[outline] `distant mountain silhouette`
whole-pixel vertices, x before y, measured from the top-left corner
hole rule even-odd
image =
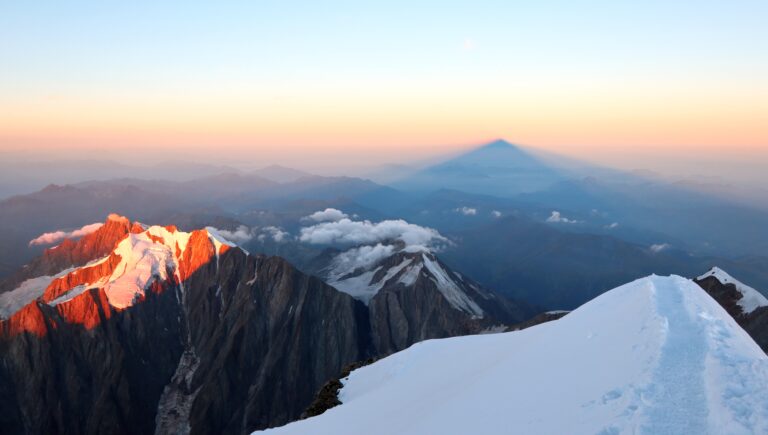
[[[312,176],[310,173],[292,168],[279,165],[270,165],[255,171],[254,174],[276,182],[283,183],[296,181],[302,178]]]
[[[504,140],[499,139],[438,164],[426,168],[403,180],[393,183],[395,187],[407,190],[427,192],[443,189],[454,189],[467,192],[506,196],[545,189],[564,178],[557,170],[523,149]]]

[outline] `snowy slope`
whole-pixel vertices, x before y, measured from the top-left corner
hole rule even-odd
[[[476,318],[484,317],[484,311],[473,299],[469,292],[475,293],[487,299],[491,296],[480,294],[481,290],[477,285],[466,280],[457,273],[447,270],[431,252],[405,252],[401,251],[380,259],[363,267],[351,270],[343,263],[336,262],[332,264],[327,275],[327,281],[330,285],[343,292],[347,293],[368,305],[373,297],[385,288],[400,285],[407,287],[413,286],[420,277],[433,282],[435,287],[450,304],[454,308]],[[392,264],[392,258],[398,259]]]
[[[24,281],[15,289],[4,293],[0,293],[0,320],[7,319],[11,315],[29,303],[42,296],[47,286],[55,279],[64,276],[75,269],[71,268],[65,270],[54,276],[42,276],[28,279]]]
[[[717,267],[714,267],[705,274],[696,279],[700,281],[709,277],[713,277],[723,284],[733,284],[742,296],[737,302],[746,315],[752,312],[756,309],[763,306],[768,306],[768,298],[753,288],[746,285],[737,280],[721,269]]]
[[[345,380],[339,398],[344,403],[322,415],[268,431],[272,434],[466,434],[470,433],[589,434],[650,433],[657,434],[768,433],[768,359],[758,346],[715,301],[691,281],[678,277],[651,277],[632,282],[606,293],[559,320],[516,332],[426,341],[356,371]]]

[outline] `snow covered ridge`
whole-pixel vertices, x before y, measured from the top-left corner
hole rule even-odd
[[[54,276],[42,276],[29,279],[23,282],[15,289],[4,293],[0,293],[0,320],[6,319],[26,305],[36,299],[42,296],[45,290],[54,279],[62,277],[75,270],[71,268],[65,270]]]
[[[615,434],[632,433],[665,434],[743,434],[768,433],[768,358],[728,313],[692,281],[677,276],[660,277],[653,276],[632,282],[603,294],[559,320],[516,332],[425,341],[351,373],[339,394],[342,404],[319,416],[266,431],[271,434],[463,434],[472,433],[495,434],[517,433],[534,434]]]
[[[368,305],[373,297],[385,287],[401,285],[410,288],[420,279],[430,280],[453,308],[466,313],[475,318],[483,318],[484,312],[476,302],[464,290],[465,286],[472,285],[474,291],[483,294],[477,285],[468,283],[457,273],[446,270],[433,254],[426,252],[395,252],[395,248],[379,244],[374,247],[365,246],[341,253],[335,258],[328,275],[328,284],[343,292],[347,293]],[[359,259],[366,256],[359,253],[370,249],[374,251],[383,250],[385,254],[373,253],[374,262],[360,266],[363,262]],[[357,267],[351,270],[345,258],[352,252],[356,259],[350,263]],[[398,264],[388,265],[390,258],[399,258]],[[384,255],[390,255],[391,257],[380,259]]]
[[[340,210],[328,208],[302,218],[314,224],[301,229],[300,241],[317,244],[342,245],[345,250],[337,254],[322,272],[328,284],[352,296],[368,305],[373,297],[385,288],[395,286],[412,287],[420,278],[430,280],[451,306],[476,318],[483,318],[484,312],[463,288],[472,285],[475,292],[482,292],[475,284],[468,283],[457,273],[447,270],[432,254],[451,242],[436,230],[399,220],[386,220],[375,223],[367,220],[359,221]]]
[[[174,227],[142,226],[143,232],[127,234],[109,255],[78,268],[68,269],[54,276],[45,276],[27,280],[14,290],[0,295],[0,319],[6,319],[31,302],[40,300],[52,306],[64,304],[91,289],[98,288],[103,289],[110,305],[118,309],[127,308],[143,298],[154,281],[164,282],[171,280],[182,282],[193,270],[192,264],[207,261],[203,248],[197,252],[187,252],[192,237],[203,238],[210,242],[216,258],[226,250],[238,246],[224,239],[213,227],[188,233],[180,231]],[[181,265],[185,261],[191,265]]]
[[[713,277],[723,284],[733,284],[736,288],[738,292],[742,294],[742,298],[737,301],[738,304],[742,309],[745,314],[749,314],[759,307],[768,306],[768,298],[753,288],[744,284],[737,280],[718,267],[714,267],[705,274],[697,278],[698,282],[709,277]]]

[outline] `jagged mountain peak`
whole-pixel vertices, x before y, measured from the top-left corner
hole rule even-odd
[[[70,267],[53,276],[35,277],[20,289],[34,297],[0,323],[0,402],[3,433],[239,433],[284,423],[299,416],[323,382],[339,372],[344,365],[370,356],[370,329],[363,305],[319,280],[301,273],[282,258],[251,255],[224,240],[213,227],[184,232],[173,226],[147,226],[112,217],[101,227],[122,227],[123,234],[108,254],[77,267]],[[60,403],[56,410],[48,410],[47,403]]]
[[[190,232],[179,231],[175,226],[147,226],[116,214],[110,214],[103,225],[96,231],[77,240],[66,239],[60,244],[45,251],[40,261],[47,269],[47,275],[29,277],[12,290],[0,294],[0,318],[7,318],[6,333],[16,334],[26,331],[37,333],[45,329],[36,324],[28,324],[29,310],[34,311],[35,303],[45,304],[67,314],[67,320],[93,327],[98,321],[93,310],[71,308],[91,301],[91,296],[97,295],[103,311],[122,310],[144,299],[148,291],[160,291],[164,288],[182,283],[196,271],[236,245],[226,240],[211,227]],[[30,305],[20,317],[15,314]]]
[[[423,280],[428,280],[450,303],[454,308],[478,319],[484,317],[484,310],[467,294],[469,289],[485,298],[490,297],[475,283],[469,281],[440,262],[434,254],[428,250],[403,248],[398,249],[386,244],[385,248],[392,248],[392,253],[362,266],[355,265],[351,270],[345,268],[346,262],[333,261],[326,269],[328,282],[339,290],[349,294],[367,304],[382,290],[392,290],[400,288],[418,288]],[[344,257],[344,252],[336,258]]]

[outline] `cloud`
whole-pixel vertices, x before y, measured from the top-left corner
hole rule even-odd
[[[359,269],[372,270],[378,263],[398,252],[430,252],[438,250],[451,242],[433,229],[409,223],[403,220],[386,220],[374,223],[367,220],[358,221],[345,217],[335,221],[318,223],[301,229],[298,239],[304,243],[347,246],[345,250],[334,257],[328,267],[330,281],[340,280],[347,274]]]
[[[501,212],[497,210],[493,210],[491,213],[491,214],[494,218],[498,218],[502,216],[502,214]]]
[[[80,237],[97,231],[104,223],[93,223],[72,231],[67,231],[59,230],[52,232],[44,233],[29,242],[29,246],[38,245],[47,245],[56,243],[66,238],[71,238]]]
[[[659,244],[654,244],[650,246],[650,250],[654,253],[658,253],[668,249],[672,246],[671,245],[667,243],[663,243]]]
[[[344,218],[348,218],[349,216],[341,211],[337,209],[331,208],[327,208],[324,210],[315,212],[310,215],[303,218],[305,220],[317,222],[335,222],[340,220]],[[353,216],[356,217],[356,215]]]
[[[255,227],[250,228],[244,225],[240,225],[236,230],[233,231],[211,228],[228,241],[239,244],[242,244],[252,240],[255,237],[258,241],[263,242],[269,239],[279,243],[287,241],[291,239],[291,235],[279,227],[273,226],[261,227],[263,228]]]
[[[353,248],[343,252],[334,257],[330,267],[332,276],[331,280],[341,278],[342,274],[352,272],[359,268],[366,269],[393,254],[396,250],[395,246],[378,243],[375,245],[369,246],[369,245]]]
[[[614,229],[619,227],[619,223],[618,222],[614,222],[604,227],[607,229]]]
[[[291,237],[290,233],[286,232],[282,228],[274,226],[268,226],[261,229],[261,233],[258,237],[258,240],[263,242],[268,238],[270,238],[274,241],[280,243],[290,240]]]
[[[251,240],[254,236],[253,231],[248,227],[244,225],[240,225],[236,230],[232,231],[225,230],[213,228],[216,232],[229,241],[239,244],[245,243]]]
[[[476,208],[464,207],[460,207],[462,208],[457,208],[453,210],[456,212],[461,213],[467,216],[473,216],[477,214],[477,210]]]
[[[368,245],[388,241],[396,240],[405,244],[407,250],[429,250],[440,244],[448,243],[448,240],[433,229],[409,223],[403,220],[387,220],[376,223],[367,220],[361,221],[354,221],[348,218],[344,218],[333,222],[324,222],[300,229],[299,241],[314,244],[359,244]]]
[[[552,213],[549,218],[546,219],[546,222],[555,223],[577,223],[580,221],[569,219],[561,215],[562,214],[558,211],[552,211]]]

